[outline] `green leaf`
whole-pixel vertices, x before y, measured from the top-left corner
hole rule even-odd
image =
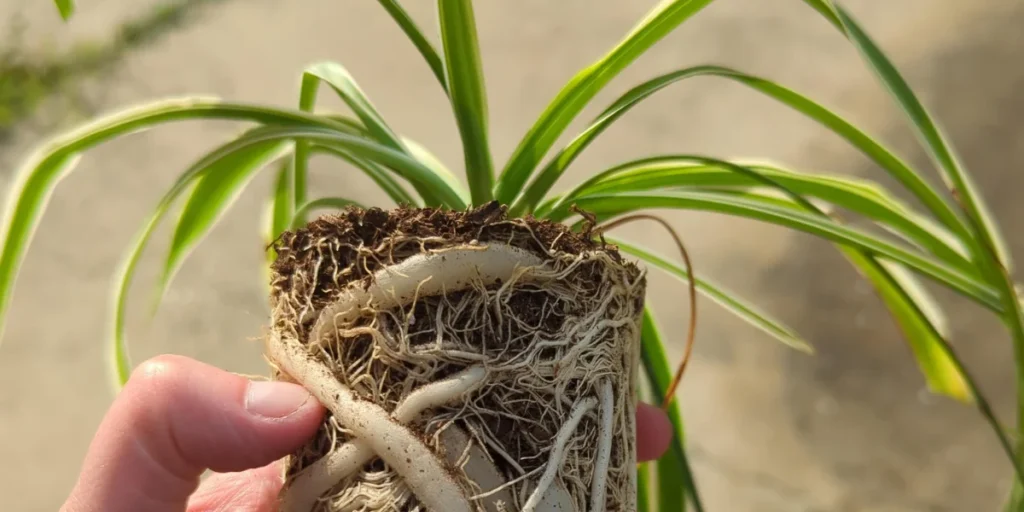
[[[637,488],[638,493],[637,498],[637,511],[656,511],[655,506],[650,497],[651,489],[651,465],[648,463],[642,463],[637,466]]]
[[[938,302],[925,287],[915,274],[911,273],[903,266],[889,262],[882,261],[881,265],[893,280],[903,291],[912,303],[918,308],[942,339],[946,339],[952,334],[947,317]]]
[[[111,116],[101,118],[55,139],[42,147],[19,169],[6,204],[0,238],[4,246],[0,255],[0,320],[5,316],[21,262],[47,203],[59,181],[72,170],[81,152],[108,140],[167,121],[217,117],[262,121],[271,119],[284,123],[318,122],[314,119],[306,120],[287,113],[259,107],[223,106],[214,101],[202,99],[174,99],[123,111]],[[110,360],[115,374],[125,380],[130,370],[123,347],[118,344],[110,354]],[[127,261],[128,265],[134,266],[134,261]],[[131,269],[121,269],[130,273]]]
[[[716,285],[697,277],[694,283],[700,293],[736,316],[788,346],[806,353],[812,353],[813,349],[809,343],[803,339],[793,330],[779,321],[774,319],[751,304]],[[618,246],[622,251],[633,255],[648,263],[660,268],[665,271],[684,281],[689,281],[690,277],[683,266],[675,263],[664,257],[648,250],[617,238],[607,237],[610,242]]]
[[[974,402],[982,416],[994,431],[1004,451],[1012,461],[1018,476],[1024,474],[1020,465],[1015,459],[1012,445],[990,404],[969,372],[939,329],[944,322],[931,320],[935,312],[924,309],[931,306],[931,299],[922,299],[920,286],[909,280],[914,278],[898,266],[886,262],[876,264],[873,268],[861,266],[861,270],[869,270],[867,277],[876,283],[876,289],[880,292],[883,300],[905,333],[914,333],[915,337],[910,339],[911,347],[931,389],[966,402]],[[879,282],[889,281],[889,286],[877,286]],[[850,251],[844,250],[849,256]]]
[[[1001,236],[995,220],[984,201],[970,175],[963,166],[943,133],[895,67],[881,50],[842,7],[832,4],[832,11],[841,23],[847,37],[858,50],[907,116],[931,157],[941,171],[944,179],[958,201],[969,214],[980,242],[994,250],[1001,265],[1008,270],[1012,270],[1011,257],[1005,241]]]
[[[292,145],[288,140],[271,140],[243,148],[213,162],[210,167],[198,171],[202,175],[181,211],[165,261],[163,272],[155,292],[154,310],[158,306],[168,286],[184,260],[234,203],[245,188],[261,169],[291,151]]]
[[[620,97],[554,158],[538,175],[519,202],[519,211],[534,207],[550,189],[564,171],[591,142],[620,117],[642,101],[667,86],[684,79],[706,76],[720,77],[737,82],[780,102],[819,123],[847,141],[876,163],[911,192],[933,214],[949,228],[961,236],[969,237],[970,233],[954,210],[928,184],[925,180],[897,156],[858,128],[825,107],[794,91],[768,80],[724,67],[706,65],[687,68],[659,76],[635,87]]]
[[[1001,235],[996,221],[968,172],[962,165],[945,135],[889,59],[844,9],[830,2],[808,0],[808,2],[839,28],[855,46],[907,116],[957,202],[968,215],[977,243],[972,244],[976,255],[984,263],[983,268],[989,278],[999,283],[1003,301],[1006,305],[1004,319],[1013,336],[1018,369],[1024,362],[1021,357],[1024,352],[1024,314],[1016,298],[1012,279],[1013,261],[1006,242]],[[1024,452],[1015,453],[1000,425],[988,408],[979,404],[979,408],[988,420],[1014,465],[1016,476],[1010,502],[1012,507],[1024,508],[1021,489],[1024,485]],[[1018,429],[1024,429],[1024,402],[1019,397],[1017,407]],[[1024,380],[1018,379],[1018,397],[1024,396]]]
[[[962,166],[945,136],[897,70],[880,49],[844,9],[827,0],[804,0],[816,10],[851,41],[907,116],[958,202],[968,214],[976,243],[971,245],[976,255],[984,263],[983,268],[989,278],[1000,283],[1000,290],[1007,305],[1004,319],[1013,334],[1018,354],[1024,353],[1020,348],[1024,343],[1024,314],[1014,296],[1014,286],[1010,277],[1012,266],[1011,256],[992,216],[966,170]],[[989,421],[1014,465],[1017,477],[1011,502],[1020,501],[1020,490],[1024,477],[1023,457],[1015,456],[1013,449],[989,408],[979,403],[979,408]],[[1018,409],[1018,425],[1024,425],[1024,407],[1019,402]],[[1018,385],[1018,395],[1023,396],[1022,386]]]
[[[294,196],[292,188],[294,184],[294,175],[293,171],[294,159],[285,159],[280,163],[276,173],[271,194],[265,207],[263,223],[263,236],[265,251],[265,261],[261,268],[261,281],[266,288],[265,292],[269,295],[271,291],[271,266],[277,257],[276,250],[272,247],[273,243],[292,223],[295,212]]]
[[[963,272],[931,257],[899,246],[862,231],[844,226],[821,216],[789,208],[757,196],[710,192],[673,191],[669,192],[603,194],[579,197],[576,201],[580,208],[597,214],[614,215],[643,209],[676,208],[710,211],[758,220],[806,232],[846,246],[857,248],[901,263],[996,311],[1001,311],[1003,307],[998,294],[988,284],[977,277]]]
[[[112,357],[115,389],[119,390],[127,381],[132,370],[125,335],[125,325],[128,295],[137,265],[152,234],[175,201],[197,180],[202,181],[216,173],[229,175],[226,183],[248,182],[236,176],[230,179],[235,173],[235,164],[250,172],[255,172],[272,159],[281,156],[274,151],[283,151],[278,147],[271,147],[286,139],[272,139],[273,129],[263,128],[254,130],[217,148],[201,158],[180,175],[172,186],[165,194],[134,239],[116,274],[110,346]],[[175,240],[188,241],[182,245],[197,244],[201,236],[183,232],[180,227],[175,234]],[[208,215],[187,215],[183,211],[182,220],[209,218],[206,228],[210,227],[219,213]],[[158,287],[157,299],[161,296],[163,290],[170,281],[169,264]],[[253,161],[257,162],[266,158],[262,165],[254,165]],[[193,224],[202,229],[204,221]],[[198,205],[199,213],[203,213],[204,205]],[[218,179],[214,178],[209,185],[215,185]],[[199,184],[195,190],[205,188]],[[229,198],[230,193],[220,197]]]
[[[323,153],[332,155],[345,161],[363,171],[398,205],[406,205],[421,206],[421,202],[407,192],[401,184],[391,176],[389,172],[372,162],[354,156],[348,152],[328,146],[315,145],[311,148],[314,153]],[[297,212],[297,221],[302,222],[301,212]]]
[[[131,372],[131,368],[124,331],[128,294],[136,266],[153,232],[174,201],[197,179],[204,180],[213,176],[213,172],[229,175],[236,173],[234,165],[239,165],[249,173],[255,173],[263,166],[247,165],[240,157],[245,155],[254,160],[262,158],[273,159],[265,154],[261,154],[254,148],[263,148],[267,145],[288,141],[302,134],[317,135],[316,129],[265,127],[250,132],[210,152],[182,173],[163,198],[138,234],[120,268],[114,297],[113,334],[111,342],[114,371],[118,388],[126,382]],[[181,238],[193,245],[198,242],[202,233],[185,233]],[[245,178],[225,176],[225,183],[246,183]],[[194,225],[210,227],[211,223],[195,223]]]
[[[306,202],[308,193],[308,169],[310,154],[310,143],[306,141],[297,141],[293,156],[292,174],[293,182],[290,188],[294,195],[291,201],[292,206],[296,206]],[[301,111],[312,113],[316,103],[320,81],[316,79],[310,79],[304,74],[300,84],[299,107]],[[357,133],[365,131],[364,127],[346,118],[337,119],[338,124],[343,124],[353,132]]]
[[[151,215],[146,219],[141,230],[137,233],[116,274],[112,311],[110,350],[115,390],[120,390],[128,380],[132,369],[125,334],[125,326],[128,296],[135,270],[149,240],[162,219],[169,211],[174,202],[190,187],[193,182],[202,177],[204,172],[211,170],[222,172],[230,172],[230,167],[217,165],[225,159],[231,159],[233,155],[255,145],[247,144],[248,139],[244,137],[223,145],[201,158],[180,175],[172,186],[164,195]]]
[[[405,177],[419,180],[423,183],[437,186],[442,180],[431,171],[405,155],[362,139],[317,128],[291,127],[265,127],[253,131],[232,142],[230,146],[236,151],[230,159],[218,161],[226,170],[221,173],[208,175],[201,184],[211,182],[211,194],[225,195],[237,193],[265,163],[279,156],[275,154],[264,155],[265,160],[250,161],[248,156],[262,154],[262,147],[267,144],[278,145],[293,139],[317,141],[310,148],[344,158],[366,173],[385,189],[395,188],[396,200],[412,199],[375,161],[402,162],[396,167],[406,169]],[[301,224],[301,209],[292,215],[285,214],[291,205],[282,200],[282,194],[286,194],[287,186],[282,183],[285,171],[281,169],[275,189],[275,205],[280,204],[276,209],[273,234],[275,238],[293,219]],[[195,208],[204,213],[200,218],[210,221],[212,212],[219,212],[226,206],[208,194],[198,197],[203,187],[199,186],[196,193]],[[187,207],[182,217],[192,219]],[[181,241],[194,242],[185,235],[181,235]],[[189,222],[189,228],[181,233],[194,233]]]
[[[309,66],[303,74],[303,91],[317,90],[312,84],[322,81],[328,84],[356,115],[365,127],[371,138],[384,145],[400,151],[404,150],[400,139],[387,124],[379,113],[348,71],[342,65],[332,62],[321,62]],[[308,94],[302,94],[303,107],[311,107]]]
[[[308,141],[326,147],[331,147],[351,154],[359,159],[384,166],[394,171],[418,188],[429,189],[438,199],[439,203],[450,208],[459,210],[467,208],[457,191],[449,187],[444,177],[414,158],[405,153],[397,151],[374,142],[347,134],[314,127],[292,127],[279,129],[267,138],[286,138]]]
[[[433,154],[426,148],[414,140],[407,138],[402,138],[408,150],[409,155],[419,161],[421,164],[430,169],[442,179],[447,185],[451,189],[460,197],[463,203],[467,204],[471,204],[471,197],[469,192],[455,174],[450,170]]]
[[[695,511],[702,512],[703,508],[688,460],[685,447],[685,431],[680,408],[677,401],[673,401],[667,412],[674,428],[673,440],[668,452],[656,462],[657,483],[656,487],[658,510],[669,511],[682,511],[686,509],[685,503],[688,496]],[[664,345],[655,320],[649,307],[645,307],[641,335],[643,368],[653,393],[659,397],[664,397],[671,383],[673,372],[665,353]]]
[[[942,319],[941,313],[922,287],[908,274],[900,274],[901,279],[895,279],[887,269],[869,253],[860,248],[847,247],[840,244],[839,249],[874,285],[903,331],[906,339],[919,357],[918,363],[929,384],[934,391],[962,401],[970,401],[972,397],[968,391],[960,360],[950,360],[950,352],[943,349],[949,346],[935,323]],[[823,220],[828,220],[827,216],[796,193],[792,193],[798,202],[790,207],[811,212]],[[912,302],[916,298],[932,307],[926,311],[918,303]],[[780,203],[775,201],[764,204],[777,207]],[[913,295],[907,292],[907,286],[913,291]]]
[[[842,22],[835,13],[833,8],[828,0],[804,0],[804,2],[814,9],[830,23],[841,32],[845,33]]]
[[[876,286],[889,311],[896,320],[908,341],[929,388],[933,392],[948,396],[963,402],[973,402],[974,398],[963,376],[961,363],[950,357],[950,352],[946,350],[948,331],[947,321],[935,301],[913,275],[900,266],[890,263],[881,264],[868,270],[863,265],[859,266],[873,282],[880,281],[890,284],[884,287]]]
[[[709,4],[711,0],[663,0],[612,50],[596,62],[577,73],[547,107],[514,151],[503,171],[496,186],[496,198],[504,204],[512,204],[541,160],[562,133],[598,92],[633,61],[683,22]]]
[[[908,273],[893,274],[871,255],[860,250],[840,245],[840,250],[873,283],[904,332],[906,338],[918,357],[918,362],[931,388],[935,391],[962,401],[969,401],[973,398],[968,393],[960,362],[951,360],[948,352],[942,349],[946,344],[942,331],[936,327],[943,318],[937,306],[922,287]],[[728,163],[725,169],[729,175],[763,179],[795,201],[795,207],[816,214],[823,220],[829,220],[827,216],[804,198],[800,189],[811,183],[798,180],[788,183],[787,179],[796,175],[790,172],[762,174],[752,168],[741,168]],[[680,159],[682,163],[713,164],[721,167],[725,162],[699,157],[686,156]],[[974,268],[965,261],[961,268],[969,272]],[[615,188],[621,192],[628,188],[628,182]],[[834,196],[811,190],[834,201]],[[900,212],[893,215],[897,220],[904,217]],[[780,205],[777,201],[769,204],[775,206]]]
[[[414,141],[397,135],[386,123],[345,69],[334,63],[327,62],[310,67],[304,75],[300,104],[303,110],[312,111],[320,81],[328,83],[357,115],[366,127],[352,120],[336,116],[329,117],[348,126],[351,130],[420,161],[422,165],[434,171],[446,184],[447,188],[455,192],[464,204],[469,204],[470,199],[461,182],[428,151]],[[304,186],[310,148],[307,143],[299,142],[296,151],[296,163],[304,178],[296,182],[296,187]],[[429,205],[449,204],[439,196],[434,188],[413,182],[413,186]],[[395,201],[401,204],[422,204],[408,194],[398,190],[397,183],[391,183],[386,189]],[[297,196],[296,205],[305,202],[305,192]]]
[[[462,202],[468,205],[471,201],[469,195],[469,191],[458,177],[425,147],[420,143],[408,137],[402,136],[400,141],[406,149],[406,153],[434,172],[439,177],[462,198]],[[329,115],[325,117],[346,125],[358,133],[366,133],[366,129],[356,121],[341,116]]]
[[[125,325],[128,294],[135,271],[145,247],[160,221],[169,210],[177,196],[183,193],[189,182],[179,180],[182,186],[175,185],[170,193],[166,194],[156,209],[146,220],[142,228],[136,235],[130,245],[130,249],[123,259],[115,273],[112,310],[113,316],[110,327],[111,336],[108,345],[110,366],[109,370],[112,377],[112,387],[115,392],[120,391],[130,377],[132,367],[125,336]]]
[[[365,159],[387,166],[414,182],[428,183],[446,197],[452,208],[465,209],[465,204],[434,171],[407,156],[351,134],[351,128],[335,121],[302,113],[266,107],[231,104],[205,99],[164,100],[102,118],[62,136],[47,144],[20,169],[12,186],[2,225],[3,250],[0,254],[0,319],[5,314],[21,260],[48,199],[57,183],[73,166],[73,162],[79,153],[113,138],[169,121],[196,119],[219,119],[246,121],[283,126],[273,135],[280,140],[307,138],[320,143],[349,151]],[[129,256],[121,270],[119,296],[124,294],[138,255]],[[111,358],[120,377],[127,378],[128,369],[122,347],[118,345]],[[169,204],[162,204],[138,237],[146,239]],[[115,331],[120,330],[123,319],[123,305],[115,308]],[[186,184],[179,184],[170,191],[179,195]],[[251,144],[273,139],[250,137]],[[212,154],[199,163],[204,164],[220,154]]]
[[[839,250],[872,284],[903,333],[914,354],[919,367],[926,380],[928,386],[933,392],[947,396],[963,402],[972,403],[975,399],[967,383],[968,378],[961,363],[952,352],[946,339],[946,319],[938,305],[915,276],[899,265],[875,258],[864,252],[840,245]]]
[[[215,97],[191,97],[166,99],[139,106],[121,110],[98,118],[50,141],[35,155],[34,159],[43,160],[73,152],[84,151],[113,138],[149,129],[160,124],[176,121],[217,119],[286,126],[312,126],[351,135],[360,135],[359,131],[354,129],[347,123],[324,117],[297,111],[259,105],[225,102]]]
[[[348,206],[356,206],[366,208],[358,202],[349,199],[338,197],[324,197],[309,202],[299,208],[302,213],[307,214],[310,212],[323,209],[340,210]],[[297,223],[290,226],[293,229],[301,228],[302,224]]]
[[[384,166],[394,171],[418,188],[433,190],[432,196],[436,196],[441,204],[453,209],[465,209],[466,205],[459,192],[450,187],[445,176],[405,153],[388,148],[374,142],[349,135],[316,128],[294,127],[276,132],[275,137],[293,138],[312,142],[323,148],[331,148],[353,156],[356,161],[373,164],[374,169]],[[337,151],[331,153],[338,155]]]
[[[480,205],[492,200],[493,168],[488,139],[488,114],[484,78],[480,56],[472,0],[438,0],[438,14],[444,51],[449,95],[462,140],[466,171],[473,204]]]
[[[636,506],[635,510],[638,512],[658,512],[657,503],[655,494],[656,490],[653,486],[653,468],[657,461],[638,462],[636,467],[637,495]],[[650,404],[656,404],[662,401],[653,395],[645,371],[644,378],[637,378],[637,397],[639,402]]]
[[[387,124],[368,98],[345,68],[334,62],[322,62],[311,66],[303,73],[300,101],[300,109],[312,112],[320,82],[327,83],[352,110],[366,128],[361,129],[365,136],[399,152],[409,153],[402,140]],[[309,146],[307,142],[299,142],[295,156],[298,181],[295,186],[297,191],[301,189],[296,198],[296,204],[305,203],[307,184],[306,175],[308,171]],[[414,187],[429,204],[438,205],[444,202],[431,188],[414,183]],[[407,204],[417,204],[414,200]]]
[[[437,52],[412,19],[396,0],[377,0],[380,4],[400,27],[420,53],[444,90],[448,92],[443,62]]]
[[[0,319],[5,312],[10,300],[10,296],[27,247],[57,183],[73,170],[79,161],[79,155],[76,151],[47,155],[45,151],[40,155],[33,157],[28,165],[20,171],[11,187],[5,206],[2,236],[3,246],[0,256]],[[0,335],[4,325],[0,321]]]
[[[274,182],[271,196],[268,202],[268,213],[264,237],[265,244],[269,245],[281,235],[292,223],[296,208],[293,202],[294,197],[292,189],[293,183],[293,167],[294,161],[283,161],[278,169]]]
[[[35,228],[55,187],[62,177],[71,170],[81,152],[112,138],[140,130],[161,122],[176,120],[218,117],[227,118],[245,118],[259,121],[272,119],[284,123],[296,123],[315,119],[306,120],[277,111],[261,107],[221,106],[215,100],[199,99],[174,99],[126,110],[111,116],[98,119],[46,144],[21,167],[11,189],[4,216],[2,233],[3,251],[0,257],[0,319],[5,315],[20,264]]]
[[[971,272],[976,266],[965,257],[968,251],[949,231],[904,204],[875,183],[851,178],[800,173],[784,168],[760,164],[741,165],[737,164],[722,165],[719,160],[693,155],[669,155],[648,158],[626,163],[597,174],[564,195],[538,208],[536,216],[560,220],[570,215],[568,208],[577,196],[613,192],[624,192],[687,188],[736,188],[752,190],[765,185],[751,174],[756,173],[797,194],[814,198],[865,216],[887,229],[937,256],[944,261],[966,272]],[[750,174],[735,172],[737,166],[750,170]]]
[[[68,21],[73,16],[75,9],[75,5],[74,0],[55,0],[55,3],[63,20]]]

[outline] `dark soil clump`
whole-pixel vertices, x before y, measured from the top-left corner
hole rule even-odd
[[[510,219],[505,206],[492,202],[466,212],[460,212],[435,208],[419,208],[401,207],[388,211],[377,208],[348,207],[339,213],[320,217],[303,228],[283,234],[272,246],[278,255],[272,268],[275,289],[287,293],[294,282],[291,278],[297,271],[318,272],[317,282],[334,286],[319,287],[310,294],[313,305],[317,307],[332,301],[340,285],[365,278],[380,268],[397,263],[408,257],[425,251],[472,243],[500,242],[530,251],[542,257],[555,253],[579,254],[586,251],[604,250],[617,261],[621,260],[618,250],[612,245],[590,239],[562,224],[530,217]],[[331,265],[316,266],[324,259],[325,245],[334,252],[330,255]],[[337,269],[351,269],[345,276],[333,274]]]

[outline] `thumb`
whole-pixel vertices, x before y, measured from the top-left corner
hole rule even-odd
[[[233,472],[264,466],[290,453],[315,434],[323,416],[323,408],[302,387],[284,382],[252,382],[244,378],[184,357],[162,356],[141,365],[117,398],[102,423],[87,454],[80,477],[62,512],[126,511],[181,512],[197,486],[201,474],[208,469],[220,472]]]

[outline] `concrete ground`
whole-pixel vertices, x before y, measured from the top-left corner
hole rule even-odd
[[[693,213],[669,213],[692,250],[698,271],[770,310],[813,342],[819,353],[811,358],[788,350],[707,303],[703,304],[697,354],[682,390],[695,468],[708,511],[942,511],[995,510],[1008,486],[1009,469],[987,427],[971,409],[927,394],[908,351],[875,297],[828,244],[747,221]],[[35,238],[14,296],[0,361],[0,486],[6,511],[56,510],[73,482],[85,448],[109,401],[102,351],[110,276],[139,223],[180,169],[237,128],[216,122],[173,126],[134,135],[94,150],[59,188]],[[128,56],[114,74],[82,84],[97,112],[162,96],[199,93],[246,101],[293,106],[302,66],[324,58],[345,63],[396,129],[424,143],[454,167],[460,162],[457,134],[445,101],[415,52],[374,2],[224,2],[205,8],[191,24]],[[850,8],[896,61],[943,122],[981,183],[1018,255],[1024,254],[1024,204],[1018,198],[1024,161],[1024,98],[1021,94],[1024,8],[1012,0],[904,0],[897,2],[849,1]],[[614,82],[582,119],[587,119],[627,86],[656,73],[699,63],[724,64],[777,79],[839,109],[920,164],[927,165],[902,119],[847,44],[800,1],[719,0],[656,47]],[[814,124],[736,85],[703,79],[670,87],[622,119],[572,168],[572,179],[631,157],[672,152],[772,158],[800,168],[879,177],[878,170]],[[144,302],[164,245],[155,244],[135,288],[140,305],[129,312],[133,357],[138,360],[163,352],[182,353],[238,372],[264,372],[256,338],[266,317],[260,273],[259,215],[269,180],[259,179],[183,269],[155,320],[147,323]],[[563,83],[621,37],[653,2],[525,0],[477,3],[489,91],[493,148],[500,162]],[[1012,379],[1007,338],[984,312],[942,294],[952,318],[954,339],[1004,416],[1010,418]],[[29,19],[29,43],[98,37],[124,19],[157,2],[82,1],[79,17],[67,28],[58,24],[46,1],[11,0],[0,7],[0,20],[20,11]],[[666,279],[654,279],[650,296],[678,355],[685,324],[684,288]],[[315,181],[318,192],[384,200],[365,179],[327,162],[317,162]],[[6,181],[28,151],[54,129],[45,119],[34,119],[0,150],[0,175]],[[670,248],[658,229],[635,227],[629,236],[666,251]],[[430,3],[406,2],[428,27]]]

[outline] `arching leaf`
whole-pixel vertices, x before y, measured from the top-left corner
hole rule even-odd
[[[745,85],[805,115],[844,139],[872,160],[906,188],[947,227],[959,236],[969,238],[970,234],[964,222],[947,202],[933,190],[923,178],[891,151],[839,115],[799,93],[771,81],[724,67],[704,65],[686,68],[659,76],[635,87],[621,96],[554,158],[537,176],[515,206],[514,211],[525,211],[536,206],[565,170],[592,141],[618,119],[639,103],[667,86],[686,79],[707,76],[723,78]]]
[[[871,254],[896,261],[996,311],[1001,311],[1003,306],[996,291],[983,280],[941,262],[930,256],[912,251],[868,233],[841,225],[827,218],[774,204],[771,199],[749,194],[744,195],[709,192],[672,191],[664,192],[604,194],[579,197],[576,201],[580,208],[597,214],[617,214],[644,209],[671,208],[702,210],[759,220],[809,233],[843,245],[867,251]]]
[[[242,149],[222,158],[200,172],[204,175],[199,178],[180,214],[165,261],[163,271],[155,292],[154,309],[158,305],[171,281],[183,262],[195,247],[209,232],[232,205],[248,184],[262,168],[291,151],[292,143],[286,140],[272,140]]]
[[[694,284],[700,293],[754,327],[768,334],[786,345],[806,353],[813,353],[812,345],[798,335],[795,331],[748,302],[701,278],[696,278]],[[690,281],[690,277],[683,266],[675,263],[666,258],[639,246],[629,243],[617,238],[607,237],[610,242],[618,246],[621,250],[661,269],[684,281]]]
[[[384,8],[403,31],[417,49],[428,65],[442,88],[447,92],[447,86],[444,69],[444,65],[438,53],[412,19],[396,0],[378,0],[379,4]]]
[[[578,72],[551,102],[513,152],[496,185],[495,198],[505,204],[511,204],[522,189],[540,161],[562,133],[597,93],[633,61],[682,23],[705,7],[712,0],[663,0],[617,45],[598,61]]]
[[[886,229],[932,253],[947,263],[966,271],[971,271],[975,266],[968,258],[969,250],[948,230],[910,208],[876,184],[847,177],[806,174],[779,167],[760,164],[737,164],[721,165],[719,160],[695,155],[668,155],[642,159],[617,166],[597,174],[563,195],[539,207],[535,215],[560,220],[570,215],[569,208],[577,196],[614,192],[636,192],[662,190],[703,189],[740,189],[755,190],[766,186],[752,175],[761,175],[795,193],[845,209],[864,216]],[[734,171],[737,166],[750,171],[746,174]]]

